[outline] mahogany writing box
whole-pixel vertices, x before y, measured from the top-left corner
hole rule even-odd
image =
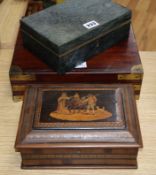
[[[22,100],[24,92],[26,88],[29,84],[33,84],[64,83],[104,83],[108,84],[113,83],[128,83],[133,85],[134,90],[136,99],[138,99],[140,94],[141,87],[143,76],[143,70],[142,65],[137,48],[137,47],[132,28],[131,27],[130,33],[128,38],[122,41],[116,45],[95,57],[87,62],[87,68],[74,69],[70,72],[66,73],[66,75],[59,75],[51,69],[44,63],[35,55],[23,47],[23,42],[20,29],[18,35],[14,53],[10,69],[10,79],[12,88],[12,92],[14,101]],[[41,10],[44,8],[44,4],[39,1],[30,1],[27,9],[26,16]]]
[[[23,47],[23,43],[20,31],[19,33],[10,69],[10,78],[12,89],[13,99],[16,101],[22,100],[26,87],[30,84],[43,83],[41,84],[56,83],[104,83],[108,84],[113,83],[122,83],[120,84],[127,83],[132,84],[134,89],[136,99],[138,99],[140,94],[142,81],[143,77],[143,70],[142,65],[136,44],[132,29],[130,33],[129,38],[123,41],[104,52],[95,57],[87,62],[87,68],[79,68],[72,70],[74,71],[69,72],[65,75],[59,75],[51,69],[36,56],[29,51]]]
[[[22,109],[15,146],[16,151],[21,152],[22,164],[22,168],[137,168],[137,159],[138,149],[142,146],[142,142],[135,100],[132,87],[129,85],[124,85],[78,84],[64,84],[60,85],[34,85],[28,88],[26,92]]]

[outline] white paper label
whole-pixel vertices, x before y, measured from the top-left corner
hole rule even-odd
[[[85,62],[81,63],[81,64],[76,66],[75,68],[87,68],[87,64],[88,63]]]
[[[100,25],[99,23],[94,20],[92,21],[91,21],[87,23],[83,24],[84,27],[88,29],[91,29],[96,27]]]

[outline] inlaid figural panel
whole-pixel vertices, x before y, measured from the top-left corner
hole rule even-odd
[[[96,89],[89,90],[85,89],[81,90],[80,89],[74,90],[73,88],[64,90],[62,89],[58,90],[54,89],[44,90],[39,93],[39,98],[37,106],[38,108],[35,119],[35,127],[50,127],[54,128],[65,127],[71,128],[75,127],[84,128],[91,128],[89,127],[95,128],[112,125],[120,126],[125,127],[123,126],[124,120],[124,112],[122,108],[122,97],[121,90],[112,88],[106,89]],[[97,122],[95,126],[95,122]]]
[[[50,116],[53,118],[64,120],[75,121],[94,121],[111,117],[112,115],[113,114],[109,112],[103,107],[105,106],[101,107],[97,106],[98,99],[97,99],[96,95],[91,94],[91,93],[85,96],[80,97],[79,93],[75,92],[76,93],[72,96],[67,96],[69,95],[65,92],[62,92],[60,96],[57,100],[57,106],[56,110],[50,113]]]

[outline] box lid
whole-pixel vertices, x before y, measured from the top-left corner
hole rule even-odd
[[[73,50],[78,46],[83,44],[87,44],[90,40],[94,40],[98,38],[101,34],[104,35],[113,30],[120,27],[125,24],[130,23],[131,15],[131,11],[126,8],[107,0],[78,0],[74,1],[68,0],[65,3],[53,6],[27,17],[24,17],[21,21],[21,25],[23,32],[42,44],[45,47],[49,49],[53,52],[57,54],[64,54]]]
[[[21,114],[17,136],[15,146],[16,150],[20,151],[33,148],[40,148],[73,147],[79,147],[83,146],[92,147],[125,147],[139,148],[142,144],[137,112],[132,87],[129,85],[120,85],[80,84],[65,84],[63,85],[34,85],[28,88],[26,92]]]

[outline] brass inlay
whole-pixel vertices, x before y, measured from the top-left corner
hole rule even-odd
[[[132,81],[137,80],[142,80],[143,76],[142,74],[118,74],[118,80],[134,80]]]
[[[64,0],[56,0],[56,3],[59,4],[64,2]]]
[[[139,100],[140,95],[135,95],[135,99],[138,100]]]
[[[134,92],[135,91],[140,91],[141,89],[141,85],[133,85]]]
[[[18,91],[25,91],[27,87],[28,86],[20,85],[13,85],[12,88],[13,92]]]
[[[11,75],[10,77],[11,81],[35,81],[36,79],[35,75]]]
[[[15,102],[19,102],[23,100],[23,96],[13,96],[13,101]]]
[[[143,68],[142,64],[137,64],[139,65],[135,65],[131,68],[131,72],[134,73],[143,73]]]

